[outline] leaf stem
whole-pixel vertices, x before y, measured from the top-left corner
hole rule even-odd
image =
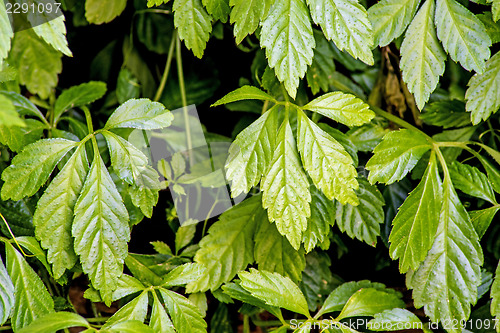
[[[84,112],[87,124],[87,125],[88,130],[89,134],[95,133],[94,132],[91,115],[89,110],[87,106],[81,106],[81,108]]]
[[[163,93],[168,77],[171,66],[171,63],[173,58],[177,37],[177,33],[175,29],[172,35],[167,58],[165,69],[163,73],[159,87],[154,98],[154,101],[159,101]]]
[[[178,75],[179,85],[183,107],[184,118],[186,129],[187,142],[187,146],[190,157],[190,164],[192,161],[192,148],[191,133],[189,125],[189,116],[187,106],[187,99],[186,94],[184,77],[183,70],[182,58],[181,49],[181,42],[179,37],[177,34],[176,41],[176,58]]]

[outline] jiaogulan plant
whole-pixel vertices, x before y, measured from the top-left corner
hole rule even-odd
[[[500,332],[500,111],[500,0],[133,0],[0,0],[0,331],[20,333],[85,332],[175,332],[179,333],[322,332]],[[216,182],[227,193],[228,207],[215,199],[205,219],[188,214],[201,208],[200,200],[214,196]],[[210,154],[201,165],[191,163],[200,156],[192,124],[196,124]],[[205,165],[214,172],[203,175],[197,166]],[[176,153],[157,156],[175,146]],[[199,119],[187,112],[196,108]]]

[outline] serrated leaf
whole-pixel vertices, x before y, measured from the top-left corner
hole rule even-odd
[[[205,49],[212,30],[211,16],[207,13],[200,0],[174,0],[173,6],[174,16],[174,24],[178,31],[180,39],[183,40],[187,48],[191,50],[196,57],[202,58]]]
[[[175,333],[175,330],[170,318],[166,312],[157,295],[156,291],[152,292],[153,298],[153,302],[151,316],[149,326],[156,332]]]
[[[56,123],[61,115],[66,111],[73,108],[85,105],[93,102],[101,98],[106,92],[106,85],[104,82],[94,81],[89,81],[91,82],[84,83],[77,86],[74,86],[62,92],[60,96],[57,99],[54,108],[54,123]]]
[[[247,100],[260,100],[267,101],[276,102],[275,98],[259,89],[255,87],[247,85],[239,88],[231,92],[210,106],[213,107],[234,102],[238,101]]]
[[[222,288],[225,294],[230,296],[232,298],[239,300],[243,302],[266,310],[270,313],[279,318],[281,317],[281,313],[280,308],[268,305],[263,301],[258,298],[253,296],[251,293],[244,289],[240,285],[241,281],[237,280],[233,283],[226,283]]]
[[[341,285],[332,291],[327,298],[316,316],[318,317],[326,313],[330,313],[342,310],[344,306],[348,301],[351,297],[354,294],[358,291],[363,288],[369,288],[379,290],[388,293],[392,292],[391,289],[387,289],[385,285],[381,283],[373,282],[366,280],[354,282],[348,282]]]
[[[480,74],[475,74],[468,83],[469,87],[466,92],[466,100],[467,98],[466,110],[471,113],[472,124],[477,125],[483,120],[486,120],[500,108],[500,52],[498,52],[487,61],[484,73]]]
[[[181,265],[170,271],[164,279],[163,284],[164,287],[179,286],[185,285],[194,281],[198,280],[201,276],[205,274],[205,269],[203,265],[194,263],[186,263],[188,264]]]
[[[424,135],[419,132],[405,129],[393,131],[385,135],[382,141],[374,150],[374,154],[371,159],[367,162],[366,167],[370,172],[368,178],[372,184],[379,182],[384,183],[388,185],[403,178],[412,170],[423,155],[432,147]]]
[[[53,313],[50,313],[38,319],[33,322],[28,326],[18,331],[20,333],[29,333],[33,332],[42,333],[50,333],[59,331],[65,329],[75,327],[83,327],[90,328],[89,324],[84,318],[77,314],[68,312],[57,312]]]
[[[274,69],[277,77],[284,85],[289,95],[295,99],[300,79],[304,77],[308,66],[311,65],[314,53],[315,41],[307,7],[304,0],[286,0],[282,1],[274,2],[267,17],[262,24],[261,39],[260,37],[261,47],[266,49],[266,57],[268,58],[269,66]]]
[[[234,35],[236,39],[236,43],[240,44],[243,39],[248,35],[253,34],[259,25],[260,21],[267,15],[271,4],[271,0],[230,0],[229,4],[232,8],[230,18],[230,23],[234,25]]]
[[[276,223],[278,231],[288,239],[293,247],[298,250],[302,237],[302,233],[307,229],[307,219],[310,215],[310,210],[309,203],[311,200],[309,189],[309,183],[306,175],[302,168],[300,161],[291,127],[287,119],[281,126],[278,134],[276,147],[274,151],[272,160],[270,164],[269,170],[263,181],[262,186],[263,193],[262,202],[263,207],[268,211],[269,220]]]
[[[120,322],[131,320],[137,320],[143,323],[147,315],[148,309],[148,291],[144,291],[137,297],[136,297],[119,309],[111,318],[107,320],[105,325],[103,327],[105,328],[113,326],[113,324]]]
[[[320,90],[327,92],[329,89],[332,73],[335,72],[335,65],[333,59],[335,55],[330,42],[326,40],[322,32],[314,28],[314,35],[316,44],[313,61],[311,65],[308,69],[306,75],[308,86],[310,87],[313,94],[317,94]]]
[[[445,68],[446,55],[442,47],[437,38],[433,21],[435,6],[434,0],[427,0],[420,9],[410,25],[406,33],[400,50],[401,56],[400,66],[402,71],[402,77],[407,86],[409,91],[414,95],[417,106],[421,110],[429,99],[431,93],[436,89],[440,76],[443,75]]]
[[[301,280],[301,274],[305,267],[304,249],[296,250],[292,247],[287,239],[280,234],[276,228],[275,224],[270,224],[266,217],[258,222],[258,226],[254,236],[255,244],[254,256],[259,269],[271,272],[275,272],[283,276],[288,277],[293,281],[297,282]]]
[[[48,128],[45,124],[37,120],[28,118],[24,120],[25,127],[14,126],[10,127],[0,125],[0,143],[1,143],[9,147],[12,151],[16,152],[20,152],[28,145],[38,140],[42,137],[44,129]]]
[[[38,11],[36,14],[38,16],[34,19],[39,22],[44,18],[45,22],[39,25],[33,26],[33,31],[40,37],[48,44],[58,51],[59,51],[67,56],[71,57],[72,53],[68,47],[68,43],[66,39],[66,30],[64,14],[56,17],[52,14],[47,13]],[[37,6],[41,5],[40,4],[44,5],[48,4],[40,0],[36,0],[32,3]],[[28,13],[28,21],[30,18],[29,16],[36,13]]]
[[[384,223],[384,200],[382,195],[375,185],[370,185],[364,178],[359,178],[358,181],[360,186],[356,193],[359,203],[358,205],[354,206],[348,203],[343,205],[338,201],[336,207],[336,221],[341,232],[346,232],[349,237],[358,239],[365,242],[371,246],[375,246],[377,242],[377,238],[380,234],[380,224]]]
[[[19,200],[25,197],[34,195],[38,190],[46,181],[57,164],[66,154],[70,150],[75,146],[76,142],[63,139],[45,139],[36,142],[28,146],[19,154],[14,157],[11,164],[2,174],[2,178],[5,182],[2,187],[1,194],[3,200],[11,199],[14,200]]]
[[[368,11],[369,19],[373,27],[374,41],[374,45],[384,46],[388,45],[393,40],[403,34],[406,28],[410,23],[416,13],[420,0],[382,0],[369,8]]]
[[[11,47],[11,40],[14,35],[10,21],[9,17],[6,10],[5,3],[2,2],[0,5],[0,31],[2,31],[2,34],[0,34],[0,68],[3,67],[3,61],[7,56]]]
[[[349,139],[354,145],[358,151],[366,152],[373,151],[383,138],[389,131],[389,130],[380,125],[376,124],[372,122],[373,123],[368,123],[360,127],[356,127],[349,130],[346,134]]]
[[[139,183],[144,184],[153,184],[152,188],[136,186],[129,186],[129,192],[133,205],[139,208],[146,217],[151,218],[153,213],[153,209],[158,202],[159,196],[159,191],[157,186],[159,186],[158,180],[158,176],[157,172],[153,169],[148,166],[141,171]]]
[[[500,18],[500,1],[498,0],[489,0],[487,1],[492,2],[492,11],[491,9],[493,19],[496,23]]]
[[[485,174],[484,174],[475,167],[455,161],[449,168],[451,179],[455,188],[469,195],[486,200],[493,204],[496,204],[496,199],[490,182]]]
[[[202,0],[203,5],[204,5],[207,10],[207,11],[215,20],[219,20],[223,23],[226,23],[229,13],[230,13],[229,0]]]
[[[288,278],[284,277],[277,273],[273,273],[265,271],[260,271],[252,268],[249,272],[241,272],[238,274],[241,280],[241,286],[253,295],[269,305],[283,308],[310,317],[307,302],[299,287]]]
[[[349,203],[357,206],[358,201],[354,192],[358,187],[356,179],[357,172],[353,165],[353,161],[350,155],[345,151],[344,147],[307,117],[301,110],[297,110],[297,131],[298,147],[303,165],[316,186],[331,200],[335,199],[344,204]]]
[[[432,154],[426,171],[420,183],[409,195],[402,205],[393,221],[393,227],[389,238],[390,246],[390,255],[395,260],[400,258],[399,268],[402,273],[406,272],[410,269],[416,269],[420,263],[424,260],[434,240],[434,236],[438,227],[442,196],[441,187],[441,179],[439,175],[436,159],[434,154]]]
[[[470,115],[465,112],[465,102],[453,99],[455,100],[450,100],[438,101],[428,104],[420,115],[420,118],[427,124],[435,126],[440,126],[446,129],[456,127],[462,127],[470,125]]]
[[[93,286],[100,291],[103,299],[107,304],[111,303],[112,292],[117,288],[118,279],[123,273],[123,263],[128,254],[127,243],[130,239],[129,219],[128,214],[119,193],[104,164],[100,155],[94,151],[94,159],[80,195],[74,209],[75,218],[72,229],[72,234],[75,239],[75,252],[79,255],[83,270],[89,276]]]
[[[369,322],[367,326],[370,330],[375,331],[399,331],[401,327],[423,328],[421,320],[413,313],[405,309],[395,308],[374,315],[374,319]]]
[[[15,302],[14,295],[15,291],[14,286],[10,277],[9,276],[0,256],[0,325],[3,325],[7,320],[9,318]]]
[[[196,231],[196,225],[192,225],[186,224],[184,225],[179,227],[179,228],[176,233],[175,238],[175,245],[176,253],[178,253],[192,241],[195,235]]]
[[[11,325],[14,331],[16,331],[28,325],[35,320],[47,314],[54,312],[54,304],[52,299],[45,286],[39,277],[29,265],[21,254],[9,243],[5,243],[5,248],[7,259],[7,271],[11,279],[15,289],[14,296],[15,302],[12,310]]]
[[[26,125],[23,120],[19,116],[15,109],[13,104],[10,99],[3,95],[0,95],[0,126],[12,127],[13,126],[25,127]]]
[[[500,209],[498,206],[494,206],[482,210],[470,211],[469,214],[472,223],[480,239],[483,237],[490,225],[493,219],[496,214]]]
[[[490,36],[493,45],[499,42],[500,42],[500,22],[494,22],[493,20],[492,13],[488,12],[483,12],[482,14],[478,14],[477,16],[481,21],[484,25],[489,36]]]
[[[126,6],[127,2],[126,0],[86,0],[85,5],[85,16],[89,23],[96,24],[100,24],[107,23],[111,21],[122,13]]]
[[[318,0],[308,0],[312,18],[315,23],[320,25],[327,39],[333,40],[340,51],[346,50],[350,54],[356,59],[358,58],[369,65],[373,65],[374,61],[371,49],[373,45],[372,27],[366,10],[357,0],[330,0],[326,1]]]
[[[242,193],[248,193],[250,189],[258,184],[270,165],[273,155],[274,148],[276,145],[276,134],[278,129],[277,110],[271,109],[260,117],[238,135],[230,147],[228,161],[226,165],[227,172],[226,173],[227,178],[231,183],[231,191],[232,197],[236,197]]]
[[[302,241],[306,252],[312,251],[315,247],[328,239],[328,235],[332,227],[335,223],[336,213],[336,207],[334,202],[325,197],[325,195],[319,190],[314,187],[311,190],[311,215],[308,221],[308,225],[306,231],[304,232]]]
[[[496,271],[495,280],[492,287],[491,292],[492,303],[491,304],[491,314],[496,317],[497,320],[500,320],[500,261]],[[497,332],[499,332],[499,329],[497,325]]]
[[[370,110],[368,105],[358,98],[353,95],[340,92],[331,92],[323,95],[313,100],[303,107],[303,109],[312,111],[323,115],[324,116],[348,126],[359,126],[369,122],[373,119],[375,115],[373,111]]]
[[[436,25],[437,35],[446,51],[454,61],[459,62],[467,70],[474,70],[479,73],[483,72],[485,68],[485,62],[490,56],[490,51],[491,41],[482,22],[470,11],[455,0],[437,0],[434,20]]]
[[[351,296],[345,305],[337,319],[338,320],[351,317],[368,316],[373,316],[378,313],[400,307],[405,307],[405,303],[394,293],[390,293],[372,288],[364,288],[359,290]]]
[[[105,126],[105,129],[120,128],[132,128],[150,130],[164,128],[170,126],[173,119],[172,113],[164,107],[161,103],[153,102],[148,99],[142,98],[144,99],[133,99],[126,102],[119,106],[110,116]]]
[[[216,290],[222,284],[229,281],[235,276],[237,272],[246,268],[246,266],[254,261],[254,243],[253,239],[257,223],[267,223],[267,216],[261,205],[261,196],[257,195],[245,200],[222,214],[218,221],[212,225],[208,231],[208,235],[203,238],[200,243],[200,247],[195,256],[194,261],[206,267],[205,274],[196,281],[189,284],[187,287],[188,292],[197,292],[209,290]]]
[[[39,118],[42,121],[46,121],[44,116],[36,106],[28,99],[24,96],[20,94],[13,91],[0,91],[0,94],[10,99],[10,100],[20,115],[27,115]]]
[[[177,333],[200,333],[206,332],[206,323],[203,319],[199,309],[183,296],[172,291],[161,288],[160,292],[165,303],[165,306],[172,320]]]
[[[88,170],[87,154],[83,143],[77,149],[48,187],[38,202],[34,215],[33,220],[37,237],[41,242],[41,246],[48,250],[47,259],[53,266],[54,279],[59,279],[66,269],[70,269],[75,265],[77,258],[73,249],[73,240],[71,232],[74,213],[74,207],[84,183]]]
[[[9,63],[19,69],[18,76],[20,83],[26,86],[29,91],[34,94],[38,94],[43,99],[47,99],[58,82],[58,75],[62,69],[61,53],[55,50],[41,39],[31,30],[23,30],[16,33],[12,43],[12,48],[9,54]]]
[[[481,274],[480,267],[483,262],[483,255],[479,240],[465,209],[461,203],[449,179],[445,177],[443,185],[443,202],[440,215],[439,224],[435,237],[434,243],[425,260],[416,271],[407,275],[407,286],[413,289],[413,297],[416,309],[425,306],[425,312],[433,322],[443,322],[447,320],[468,320],[470,313],[470,305],[477,302],[477,289],[481,282]],[[448,328],[447,332],[456,333],[461,332],[461,328]]]

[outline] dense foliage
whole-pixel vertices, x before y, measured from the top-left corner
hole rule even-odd
[[[500,332],[500,232],[498,195],[500,191],[500,69],[500,0],[278,0],[63,0],[60,15],[35,21],[42,13],[26,14],[33,27],[21,30],[13,24],[10,3],[0,1],[0,168],[1,172],[0,235],[0,330],[19,332],[221,332],[341,332],[396,331],[414,327],[425,332]],[[193,174],[200,178],[205,196],[212,190],[218,172],[201,176],[192,164],[194,135],[186,127],[188,149],[157,160],[150,149],[164,135],[167,145],[178,147],[176,117],[189,119],[188,105],[197,106],[204,136],[212,151],[207,165],[222,169],[235,205],[218,216],[197,222],[176,204],[192,199]],[[217,167],[216,143],[230,145],[227,158]],[[27,11],[47,8],[47,1],[33,0]]]

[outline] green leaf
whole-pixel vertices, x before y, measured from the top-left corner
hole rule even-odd
[[[337,224],[340,230],[347,233],[352,238],[356,238],[374,247],[377,242],[377,238],[380,234],[380,224],[384,223],[384,200],[382,195],[375,185],[371,185],[363,178],[359,178],[358,181],[360,186],[356,193],[359,201],[358,205],[354,206],[348,203],[343,205],[338,201],[336,207],[336,218]]]
[[[142,322],[146,319],[147,314],[148,310],[148,291],[146,290],[141,293],[138,297],[136,297],[118,310],[106,323],[103,327],[105,328],[113,326],[113,324],[120,322],[131,320],[136,320]]]
[[[266,56],[269,62],[269,66],[274,69],[277,77],[284,85],[289,95],[295,99],[300,79],[304,77],[308,66],[311,65],[314,53],[315,41],[307,7],[304,0],[286,0],[274,2],[269,14],[262,24],[261,37],[260,39],[261,47],[266,49]]]
[[[203,5],[204,5],[207,10],[207,11],[215,20],[219,20],[223,23],[226,23],[230,12],[229,1],[230,0],[202,0]]]
[[[348,126],[359,126],[369,122],[374,118],[375,114],[370,110],[368,105],[358,98],[353,95],[340,92],[331,92],[323,95],[313,100],[303,107],[304,109],[319,113],[324,116]]]
[[[434,20],[436,25],[437,35],[446,51],[450,56],[452,60],[459,62],[467,70],[474,70],[480,73],[484,72],[486,60],[490,57],[490,52],[491,40],[482,22],[470,11],[455,0],[437,0],[437,3]]]
[[[317,317],[327,313],[330,313],[342,310],[344,306],[348,301],[355,293],[363,288],[367,288],[379,290],[388,293],[392,292],[391,290],[386,288],[384,284],[373,282],[366,280],[355,282],[348,282],[341,285],[332,291],[327,298],[316,316]]]
[[[496,317],[497,320],[500,320],[500,261],[496,271],[495,280],[492,287],[491,292],[492,303],[491,304],[491,314]],[[497,327],[497,333],[499,330],[497,325]]]
[[[41,39],[30,29],[17,32],[13,40],[12,47],[9,57],[9,63],[19,69],[18,73],[19,83],[25,85],[30,92],[34,94],[38,94],[42,99],[47,99],[50,95],[57,84],[58,80],[58,75],[62,69],[61,53],[55,50]]]
[[[493,204],[496,204],[496,199],[490,182],[485,174],[484,174],[475,167],[455,161],[449,168],[451,179],[455,188],[471,196],[483,199]]]
[[[335,72],[335,65],[333,59],[335,54],[332,47],[331,42],[327,41],[322,32],[316,29],[313,29],[316,46],[314,50],[314,56],[312,64],[308,69],[306,75],[308,86],[310,87],[313,94],[317,94],[320,90],[327,92],[329,89],[332,73]]]
[[[369,19],[373,27],[374,41],[374,45],[385,46],[392,42],[396,38],[403,34],[403,33],[412,20],[417,10],[420,0],[383,0],[370,7],[368,11]]]
[[[371,49],[373,45],[372,27],[366,10],[357,0],[330,0],[326,1],[318,0],[308,0],[312,18],[315,23],[320,25],[327,39],[333,40],[340,51],[346,50],[350,54],[356,59],[358,58],[369,65],[373,65],[374,61]]]
[[[84,318],[79,315],[75,313],[65,312],[57,312],[53,313],[50,313],[32,322],[29,326],[25,327],[17,332],[20,333],[29,333],[33,332],[42,333],[51,333],[68,328],[75,327],[83,327],[90,328],[89,324]]]
[[[53,265],[53,273],[55,279],[59,279],[66,269],[71,269],[78,260],[73,249],[73,238],[71,232],[73,221],[74,211],[74,207],[83,186],[88,170],[88,166],[87,155],[84,144],[81,144],[47,188],[38,202],[34,215],[33,220],[37,237],[41,242],[42,247],[48,250],[47,257],[48,261]]]
[[[170,126],[173,119],[171,112],[166,109],[161,103],[153,102],[148,99],[142,98],[144,99],[133,99],[126,102],[116,109],[109,118],[105,126],[105,129],[119,128],[132,128],[150,130],[164,128]]]
[[[462,127],[470,125],[471,122],[469,114],[465,112],[465,102],[453,99],[455,100],[450,100],[438,101],[428,104],[420,115],[420,118],[427,124],[435,126],[440,126],[446,129],[456,127]]]
[[[255,245],[254,256],[259,269],[271,272],[275,272],[283,276],[288,277],[293,281],[297,282],[301,280],[301,274],[305,267],[304,249],[295,250],[290,244],[288,240],[279,233],[275,225],[268,222],[266,217],[259,222],[255,236]]]
[[[5,3],[2,2],[0,5],[0,31],[2,31],[2,34],[0,34],[0,68],[4,67],[3,66],[3,61],[8,55],[9,51],[11,47],[11,40],[14,35],[10,21],[9,17],[6,10]]]
[[[0,256],[0,325],[3,325],[7,320],[9,318],[15,302],[14,295],[15,291],[14,286],[10,277],[9,276]]]
[[[187,224],[179,227],[176,233],[175,238],[175,243],[176,253],[180,252],[183,248],[187,246],[193,239],[195,235],[196,231],[196,225],[191,225]]]
[[[244,269],[254,261],[254,243],[253,239],[257,223],[262,224],[267,222],[267,216],[261,205],[261,195],[257,195],[245,200],[222,214],[217,222],[212,225],[208,231],[208,235],[203,238],[200,243],[200,248],[197,252],[194,259],[196,263],[203,265],[206,269],[205,274],[196,281],[187,286],[188,292],[197,292],[209,290],[216,290],[223,283],[229,281],[235,276],[237,272]]]
[[[435,235],[434,243],[425,260],[417,270],[407,276],[407,286],[413,290],[413,297],[416,309],[425,306],[425,312],[433,322],[443,322],[454,320],[468,320],[470,313],[470,304],[475,304],[477,300],[477,289],[481,282],[481,274],[480,267],[483,262],[483,257],[479,239],[470,221],[468,214],[458,198],[450,179],[445,177],[443,185],[443,202],[438,229]],[[447,330],[448,332],[457,333],[461,332],[461,328]]]
[[[12,310],[11,325],[15,332],[28,325],[35,320],[49,313],[54,312],[54,304],[52,299],[45,286],[39,277],[29,265],[21,254],[9,243],[5,243],[5,248],[7,259],[7,271],[12,280],[15,290],[14,294],[15,302]]]
[[[488,0],[488,2],[492,2],[492,13],[493,19],[496,23],[500,18],[500,1],[498,0]]]
[[[38,140],[42,137],[44,129],[48,127],[43,123],[34,119],[25,119],[24,121],[25,127],[14,126],[10,127],[0,125],[0,142],[5,145],[9,147],[12,151],[16,152],[20,152],[28,145]]]
[[[107,23],[111,21],[122,13],[126,6],[127,2],[126,0],[86,0],[85,5],[85,16],[89,23],[96,24],[100,24]]]
[[[115,324],[107,329],[100,330],[100,332],[105,333],[155,333],[150,327],[139,321],[131,320],[127,320],[129,321],[122,321]]]
[[[394,293],[390,293],[372,288],[366,288],[359,290],[351,296],[345,305],[337,319],[338,320],[351,317],[364,316],[373,316],[378,313],[400,307],[405,307],[405,303]]]
[[[164,279],[163,287],[180,286],[185,285],[192,282],[198,280],[205,273],[205,269],[203,265],[192,263],[188,263],[177,267],[168,273],[168,275]]]
[[[207,13],[200,0],[174,0],[173,6],[174,16],[174,24],[178,31],[180,39],[183,40],[187,48],[191,50],[195,56],[201,59],[202,57],[212,30],[211,16]]]
[[[307,302],[299,287],[288,278],[284,277],[277,273],[272,273],[265,271],[259,271],[253,268],[248,272],[241,272],[238,274],[241,280],[241,286],[255,297],[259,298],[269,305],[279,307],[310,317]]]
[[[94,81],[89,81],[91,82],[84,83],[77,86],[74,86],[62,92],[60,96],[57,98],[54,109],[54,123],[56,123],[61,115],[66,111],[72,108],[79,107],[93,102],[103,97],[106,92],[106,85],[104,82]]]
[[[170,318],[166,312],[157,295],[156,291],[152,292],[153,298],[153,302],[151,315],[150,322],[150,327],[156,332],[175,333],[175,330]]]
[[[0,91],[0,94],[10,99],[10,100],[20,115],[27,115],[39,118],[42,121],[46,122],[44,115],[40,111],[31,101],[24,96],[18,93],[11,91]]]
[[[435,8],[434,0],[427,0],[420,9],[410,25],[405,35],[401,48],[401,60],[400,64],[404,81],[407,85],[409,91],[414,94],[415,100],[419,109],[423,109],[424,105],[429,99],[431,93],[436,89],[440,76],[443,75],[445,68],[446,55],[437,38],[433,20]]]
[[[130,99],[139,98],[141,93],[141,86],[137,79],[131,71],[127,68],[122,68],[119,73],[117,81],[116,92],[116,96],[120,105]]]
[[[307,219],[310,215],[310,210],[309,203],[311,199],[308,179],[301,165],[291,127],[287,119],[281,126],[277,139],[277,145],[274,151],[273,156],[268,173],[264,178],[262,186],[263,193],[262,204],[264,208],[268,210],[269,221],[276,222],[277,230],[288,239],[293,247],[298,250],[302,239],[302,233],[307,229]]]
[[[486,70],[481,74],[475,74],[470,80],[468,84],[469,87],[466,92],[466,100],[467,98],[466,110],[471,113],[471,118],[474,125],[479,124],[482,120],[486,120],[500,108],[500,87],[499,83],[500,77],[500,52],[498,52],[487,61],[486,66]]]
[[[70,150],[75,146],[76,142],[63,139],[45,139],[36,142],[28,146],[19,154],[14,157],[11,164],[2,174],[2,178],[5,182],[2,187],[1,194],[3,200],[11,199],[14,200],[19,200],[25,197],[34,195],[38,190],[46,181],[57,164],[66,154]]]
[[[0,95],[0,126],[12,127],[13,126],[25,127],[26,125],[17,112],[9,98],[5,97],[4,95]]]
[[[373,319],[369,322],[367,326],[370,330],[375,331],[399,331],[403,328],[409,327],[414,328],[422,328],[423,326],[421,320],[413,313],[405,309],[394,308],[394,309],[385,311],[381,313],[375,314]]]
[[[412,170],[423,155],[432,147],[424,135],[419,132],[404,129],[393,131],[385,135],[382,141],[374,150],[374,154],[365,166],[370,172],[368,178],[372,184],[377,182],[389,184],[402,179]]]
[[[255,87],[246,85],[231,92],[210,106],[213,107],[234,102],[244,100],[257,100],[270,101],[274,103],[277,101],[273,97],[259,89]]]
[[[490,225],[493,219],[496,214],[500,209],[497,205],[492,207],[480,210],[472,211],[469,212],[470,218],[473,225],[480,239],[483,237]]]
[[[282,317],[281,316],[281,310],[277,307],[272,306],[268,305],[263,301],[256,297],[255,297],[249,292],[241,287],[240,282],[242,281],[236,280],[235,283],[226,283],[222,288],[225,294],[229,295],[230,297],[241,301],[248,304],[264,309],[278,318]]]
[[[248,193],[252,187],[257,185],[269,167],[273,156],[273,151],[276,145],[276,134],[278,129],[277,110],[273,108],[261,116],[238,135],[230,147],[228,161],[226,165],[227,171],[226,175],[227,179],[231,181],[231,189],[232,197],[236,197],[242,193]]]
[[[341,144],[311,121],[301,110],[297,110],[297,133],[298,145],[303,165],[316,186],[331,200],[335,199],[344,204],[349,203],[357,206],[358,201],[354,192],[358,187],[356,179],[357,172],[353,165],[353,160]]]
[[[265,18],[268,12],[271,4],[271,0],[230,0],[229,4],[232,8],[230,18],[230,23],[234,25],[234,35],[236,39],[236,43],[240,44],[245,37],[254,33],[259,25],[260,21]]]
[[[175,326],[176,332],[181,333],[191,333],[206,332],[206,323],[203,319],[199,309],[183,296],[172,291],[161,288],[160,292],[165,303],[165,306]]]
[[[149,166],[148,166],[142,170],[138,182],[141,184],[149,184],[153,188],[134,186],[129,186],[129,192],[133,205],[139,208],[146,217],[151,218],[153,213],[153,209],[158,202],[159,196],[159,189],[158,175],[156,171]]]
[[[308,221],[308,225],[303,235],[302,241],[306,252],[310,252],[318,245],[326,241],[331,228],[335,224],[336,212],[336,207],[334,202],[325,197],[325,195],[319,190],[312,186],[311,191],[311,215]]]
[[[409,195],[400,207],[398,212],[392,223],[393,227],[389,238],[390,246],[390,254],[392,259],[400,259],[399,268],[402,273],[406,272],[410,269],[416,269],[425,258],[432,245],[438,227],[442,195],[441,186],[442,186],[435,155],[432,154],[426,171],[420,183]]]
[[[33,31],[40,37],[48,44],[58,51],[70,57],[72,56],[72,53],[68,47],[68,43],[66,39],[66,32],[65,19],[63,15],[58,16],[54,18],[54,16],[47,13],[38,11],[36,14],[37,16],[36,21],[45,20],[45,22],[41,24],[37,25],[33,27]],[[48,4],[41,0],[35,0],[33,5],[39,6],[40,4],[44,5]]]
[[[477,16],[485,26],[487,32],[491,39],[493,45],[494,44],[500,42],[500,22],[494,22],[493,20],[492,13],[488,12],[484,12],[484,13],[477,15]]]
[[[366,152],[370,152],[374,150],[376,146],[380,143],[383,138],[389,131],[389,130],[378,124],[373,123],[368,123],[360,127],[356,127],[349,130],[346,134],[349,139],[354,145],[358,151]]]
[[[111,294],[117,287],[117,280],[122,275],[124,259],[128,256],[127,243],[130,239],[129,219],[128,214],[119,193],[104,164],[100,155],[94,151],[94,159],[75,207],[74,212],[75,217],[72,229],[72,234],[75,239],[75,252],[79,255],[83,270],[89,276],[93,286],[100,291],[103,299],[107,304],[111,304]]]

